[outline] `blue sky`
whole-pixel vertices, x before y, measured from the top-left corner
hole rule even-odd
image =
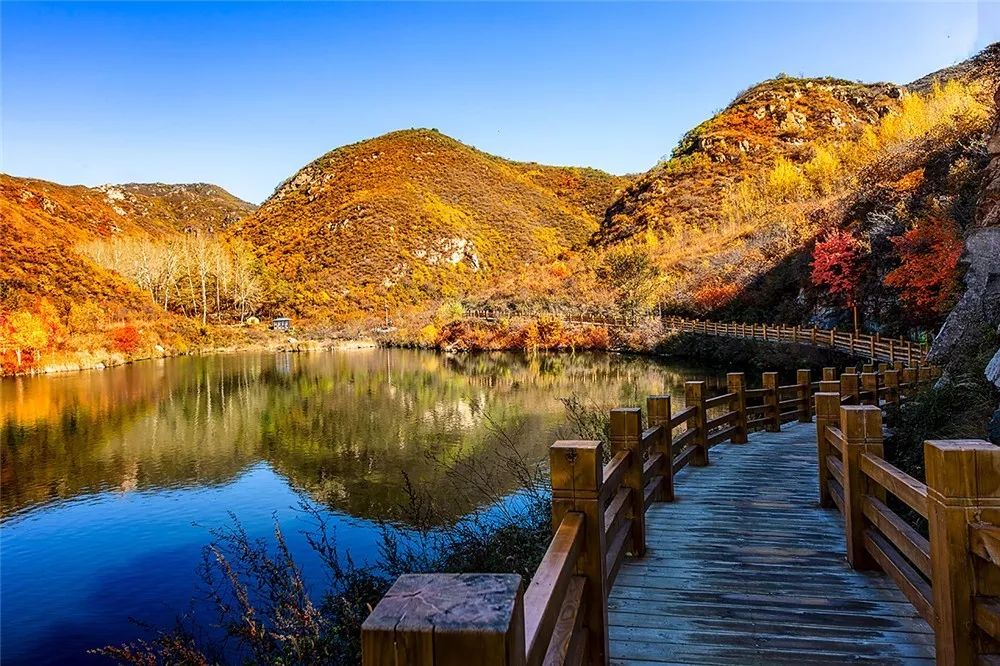
[[[780,73],[905,82],[965,58],[1000,37],[1000,5],[983,3],[590,3],[244,3],[45,3],[4,1],[0,7],[0,61],[2,84],[2,171],[13,174],[88,185],[110,182],[214,182],[255,203],[266,198],[277,184],[313,158],[338,146],[400,128],[432,127],[481,149],[514,159],[596,167],[617,173],[648,170],[690,128],[720,109],[748,85]]]

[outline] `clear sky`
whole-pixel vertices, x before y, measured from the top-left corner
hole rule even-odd
[[[1000,5],[983,3],[591,3],[283,3],[45,3],[4,1],[0,6],[0,66],[2,70],[2,170],[7,173],[89,185],[111,182],[214,182],[255,203],[304,164],[332,148],[400,128],[432,127],[481,149],[510,158],[548,163],[593,166],[617,173],[645,171],[672,148],[683,133],[723,107],[744,88],[779,73],[905,82],[963,59],[1000,37]]]

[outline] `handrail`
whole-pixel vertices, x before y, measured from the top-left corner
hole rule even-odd
[[[550,447],[553,538],[525,593],[520,593],[520,577],[476,575],[457,589],[453,582],[428,573],[420,596],[407,591],[377,606],[363,627],[363,646],[391,633],[396,644],[408,645],[415,639],[406,632],[433,631],[433,619],[422,628],[418,618],[437,609],[431,598],[435,594],[467,594],[469,607],[482,608],[482,595],[489,593],[493,609],[498,587],[511,596],[508,615],[491,622],[483,609],[467,617],[468,630],[478,632],[479,645],[493,644],[506,655],[505,666],[548,663],[608,663],[607,599],[625,557],[643,557],[646,548],[645,513],[653,504],[674,500],[675,474],[688,466],[708,466],[712,447],[727,442],[735,446],[746,443],[748,431],[757,427],[776,432],[789,417],[808,422],[816,412],[821,505],[837,507],[845,516],[848,558],[853,567],[883,568],[946,641],[948,628],[942,626],[938,581],[955,578],[950,568],[958,555],[951,544],[963,541],[956,531],[947,533],[947,546],[933,540],[942,508],[966,506],[937,496],[954,491],[940,482],[923,484],[882,459],[880,407],[876,405],[842,406],[844,399],[854,401],[861,390],[871,393],[873,375],[876,388],[872,401],[884,405],[906,399],[915,387],[940,375],[937,369],[881,365],[862,368],[868,384],[859,386],[857,368],[846,368],[837,382],[835,369],[824,368],[822,381],[813,382],[810,371],[800,370],[794,384],[779,385],[777,372],[763,373],[760,388],[746,389],[744,373],[729,373],[724,394],[707,398],[705,381],[685,382],[685,407],[673,414],[669,395],[648,398],[646,425],[638,407],[613,409],[611,413],[610,458],[604,463],[604,443],[593,441],[558,441]],[[979,525],[962,533],[970,544],[962,553],[995,563],[1000,561],[1000,529]],[[932,522],[931,541],[922,536],[885,503],[888,492]],[[985,598],[968,607],[968,626],[1000,627],[1000,606]],[[381,650],[363,649],[365,665],[389,666]],[[928,474],[938,473],[949,460],[928,456]],[[435,634],[435,650],[448,650],[445,636]],[[467,658],[465,644],[458,641],[455,654]],[[454,598],[441,601],[441,607],[454,607]],[[951,641],[953,652],[960,653],[959,641]],[[523,619],[514,612],[523,606]]]
[[[927,482],[918,480],[883,459],[881,407],[904,399],[914,385],[936,378],[937,369],[919,370],[882,368],[861,375],[867,382],[870,404],[843,406],[843,393],[821,391],[815,394],[821,506],[836,507],[844,517],[848,562],[856,569],[882,569],[934,630],[937,664],[975,664],[981,647],[991,654],[1000,634],[1000,542],[1000,510],[1000,448],[980,441],[928,441],[923,444]],[[894,510],[885,498],[890,495],[928,522],[928,538]],[[854,367],[841,376],[840,389],[853,395],[858,389]],[[909,381],[897,382],[900,370]],[[884,378],[885,392],[877,388]]]
[[[566,514],[556,531],[550,544],[525,593],[525,632],[527,664],[540,664],[548,646],[552,631],[560,612],[567,588],[583,545],[584,515],[576,512]]]
[[[659,317],[650,312],[639,317],[629,318],[611,315],[570,315],[561,317],[566,323],[617,328],[635,328],[643,321],[659,321],[666,329],[675,332],[801,344],[834,349],[892,363],[903,360],[909,365],[925,362],[930,345],[902,338],[884,338],[879,334],[853,333],[815,327],[788,326],[779,324],[746,324],[738,322],[718,322],[699,319],[691,319],[672,315]],[[516,314],[508,311],[500,312],[485,308],[471,310],[465,313],[466,318],[493,322],[511,318]]]

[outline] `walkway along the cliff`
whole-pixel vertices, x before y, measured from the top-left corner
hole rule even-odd
[[[855,333],[809,327],[731,322],[719,322],[670,316],[659,317],[648,315],[635,319],[611,316],[592,316],[575,315],[560,318],[567,323],[625,329],[636,328],[644,322],[660,322],[665,332],[684,333],[757,340],[781,343],[793,343],[838,350],[877,362],[881,361],[893,364],[900,361],[910,366],[925,362],[929,348],[928,344],[900,338],[884,338],[878,334]],[[490,322],[498,322],[516,316],[506,311],[481,309],[467,312],[465,318]]]
[[[837,373],[825,368],[821,382],[800,370],[795,384],[779,385],[776,373],[764,373],[761,388],[747,389],[743,373],[729,374],[727,394],[707,398],[704,382],[687,382],[685,408],[673,413],[668,395],[648,398],[644,425],[639,407],[612,410],[611,459],[604,464],[603,445],[595,441],[558,441],[550,449],[554,538],[527,589],[518,575],[402,575],[362,627],[364,663],[370,666],[574,664],[930,663],[967,665],[1000,662],[1000,448],[982,441],[930,441],[925,443],[926,485],[883,459],[881,407],[897,403],[939,374],[937,369],[880,366]],[[899,514],[904,510],[927,521],[926,537]]]

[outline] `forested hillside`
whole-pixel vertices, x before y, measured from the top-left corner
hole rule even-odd
[[[600,312],[632,316],[651,308],[717,318],[863,328],[893,335],[936,331],[963,291],[963,257],[980,264],[982,239],[968,243],[988,173],[990,128],[995,117],[1000,45],[993,45],[972,59],[904,85],[781,76],[753,86],[682,138],[669,158],[638,176],[615,176],[594,169],[515,162],[484,153],[432,130],[404,130],[335,149],[292,174],[258,209],[213,185],[128,184],[86,189],[6,176],[0,178],[0,203],[6,239],[0,270],[0,289],[8,363],[13,349],[38,348],[39,335],[11,342],[12,331],[45,311],[62,326],[92,333],[145,321],[149,330],[195,325],[204,337],[213,325],[241,323],[248,318],[291,314],[300,330],[370,330],[390,324],[396,341],[451,345],[463,309],[485,304],[522,313]],[[607,333],[588,332],[573,344],[608,346]],[[538,338],[537,332],[506,337],[513,346]],[[54,328],[43,348],[67,346]],[[163,343],[159,332],[131,345]]]
[[[528,265],[554,261],[570,248],[585,246],[610,200],[629,181],[591,169],[553,167],[508,161],[482,152],[432,130],[408,130],[393,133],[334,150],[311,163],[280,185],[256,213],[244,219],[232,233],[252,243],[294,289],[291,305],[298,313],[344,320],[427,308],[444,299],[458,299],[477,293],[497,279],[520,272]]]

